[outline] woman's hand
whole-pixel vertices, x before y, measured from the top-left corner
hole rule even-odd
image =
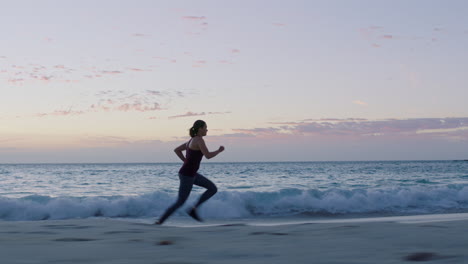
[[[218,150],[218,152],[220,152],[224,151],[225,147],[224,149],[224,146],[220,146]]]

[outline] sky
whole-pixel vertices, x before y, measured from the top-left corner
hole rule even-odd
[[[0,13],[0,92],[0,163],[163,162],[179,162],[172,150],[189,139],[188,130],[198,118],[208,123],[207,147],[212,151],[223,145],[227,150],[210,161],[227,162],[288,161],[409,160],[435,160],[468,159],[468,2],[459,0],[445,1],[420,0],[290,1],[258,0],[225,1],[213,0],[170,1],[142,0],[40,0],[3,1]]]

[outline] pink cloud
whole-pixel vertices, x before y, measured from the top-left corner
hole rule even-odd
[[[150,111],[162,110],[158,103],[154,103],[153,105],[145,105],[139,102],[136,102],[132,104],[128,103],[117,106],[115,109],[119,111],[123,111],[125,112],[134,110],[133,111],[145,112]]]
[[[254,138],[255,136],[255,135],[248,133],[230,133],[226,134],[223,134],[222,137],[235,138]]]
[[[184,16],[181,18],[188,20],[204,20],[207,18],[204,16]]]
[[[153,56],[154,59],[169,61],[169,62],[176,63],[176,59],[173,59],[165,57]]]
[[[184,114],[167,117],[170,119],[179,118],[186,117],[197,116],[201,116],[206,115],[205,112],[198,113],[190,112],[190,111]]]
[[[113,75],[122,74],[125,72],[118,70],[100,70],[95,67],[82,67],[79,69],[70,68],[63,64],[59,64],[47,67],[42,65],[31,63],[27,65],[11,65],[11,68],[8,72],[9,76],[12,81],[10,83],[20,84],[19,79],[23,81],[35,81],[58,82],[78,82],[77,77],[71,74],[80,74],[80,77],[88,79],[100,77],[104,75]],[[141,69],[134,68],[130,68],[134,71]]]
[[[130,68],[129,70],[137,72],[151,71],[152,70],[147,70],[136,68]]]
[[[36,78],[39,80],[46,81],[48,81],[52,79],[52,76],[41,76]]]
[[[86,113],[83,111],[73,111],[70,109],[68,110],[56,110],[52,112],[48,113],[39,113],[34,116],[38,117],[55,116],[69,116],[80,115]]]
[[[394,38],[393,35],[383,35],[382,38],[387,39],[393,39]]]
[[[231,52],[234,53],[240,53],[240,50],[238,49],[232,49]]]
[[[103,74],[121,74],[124,72],[116,70],[111,71],[105,70],[100,72]]]
[[[188,112],[184,114],[172,116],[167,117],[170,119],[181,118],[185,117],[202,116],[208,115],[223,114],[227,114],[232,112],[203,112],[197,113],[189,111],[190,112]]]
[[[367,106],[368,104],[365,102],[358,100],[356,100],[351,103],[363,106]]]
[[[279,132],[281,130],[278,128],[268,127],[270,128],[262,128],[244,129],[233,129],[234,132],[238,132],[244,134],[256,135],[263,134],[275,134]]]
[[[372,27],[363,28],[359,29],[359,32],[363,38],[368,39],[373,38],[375,34],[376,34],[383,28],[375,26],[370,26]]]
[[[381,136],[416,137],[443,137],[447,139],[454,138],[468,140],[468,117],[460,118],[424,118],[402,119],[371,120],[354,118],[346,119],[310,119],[300,122],[288,122],[270,123],[281,125],[281,127],[274,127],[247,129],[233,129],[234,132],[245,134],[254,135],[258,137],[274,137],[303,136],[343,137],[352,137],[356,138]]]
[[[107,112],[112,111],[129,112],[133,111],[138,112],[149,112],[163,110],[159,102],[155,100],[163,96],[168,96],[169,94],[154,90],[147,90],[143,92],[130,94],[122,90],[106,90],[98,92],[95,96],[101,99],[97,102],[92,104],[88,107],[76,111],[68,110],[69,111],[58,110],[48,113],[40,113],[33,115],[37,117],[54,116],[65,116],[82,114],[101,111]],[[173,94],[178,95],[177,91]]]
[[[147,90],[146,93],[150,95],[159,96],[163,95],[162,94],[162,92],[154,90]]]
[[[25,80],[22,78],[11,78],[13,79],[9,79],[8,81],[10,84],[14,84],[23,83]]]
[[[306,119],[302,121],[305,122],[311,122],[309,121],[316,122],[327,122],[325,121],[334,122],[339,122],[356,121],[366,121],[369,119],[359,118],[348,118],[344,119],[334,118],[323,118],[319,119]]]

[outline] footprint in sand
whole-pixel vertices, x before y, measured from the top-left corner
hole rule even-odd
[[[158,241],[157,245],[170,245],[174,244],[174,242],[169,240],[163,240],[159,242]]]
[[[456,256],[445,256],[439,255],[435,253],[429,252],[416,252],[418,253],[414,253],[407,255],[404,259],[404,260],[409,261],[428,261],[453,258]]]

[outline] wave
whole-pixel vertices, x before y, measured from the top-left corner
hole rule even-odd
[[[439,213],[468,210],[468,186],[462,185],[449,185],[442,187],[400,187],[381,189],[354,189],[350,190],[340,189],[317,190],[283,189],[275,192],[229,191],[220,192],[201,207],[200,212],[204,217],[223,219],[278,216],[291,216],[301,214],[311,215],[381,214],[414,214]],[[164,192],[156,192],[149,194],[127,197],[123,196],[101,197],[65,197],[31,196],[20,198],[10,198],[0,197],[0,219],[13,221],[26,220],[64,219],[98,217],[125,217],[134,218],[157,217],[176,199],[175,195]],[[198,197],[199,193],[193,193],[185,206],[193,204]],[[179,210],[176,214],[180,216],[184,215],[183,210]]]

